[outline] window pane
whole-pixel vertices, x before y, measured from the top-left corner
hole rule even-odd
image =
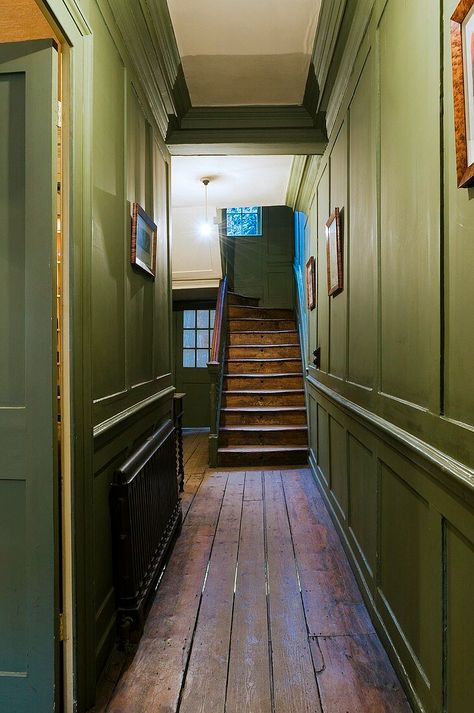
[[[196,366],[199,368],[205,368],[209,359],[209,350],[207,349],[198,349],[197,352],[197,362]]]
[[[210,311],[210,327],[212,328],[214,327],[215,317],[215,309],[211,310]]]
[[[209,324],[209,310],[198,310],[197,313],[197,327],[200,328],[208,328]]]
[[[209,348],[209,330],[205,329],[207,330],[198,330],[197,333],[197,347],[202,348]]]
[[[194,368],[195,366],[195,351],[192,349],[183,349],[183,367],[188,367]]]
[[[257,215],[254,213],[248,213],[242,216],[242,235],[256,235],[258,231],[257,228]]]
[[[183,322],[184,328],[194,328],[195,326],[195,310],[184,310],[183,317]]]
[[[241,217],[240,213],[236,215],[229,215],[227,219],[227,236],[236,236],[240,235]]]
[[[195,330],[186,330],[186,328],[183,332],[183,347],[186,348],[194,348],[196,345],[196,334]]]

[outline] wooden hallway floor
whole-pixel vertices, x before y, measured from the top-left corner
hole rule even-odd
[[[411,710],[396,675],[375,632],[339,539],[308,469],[226,471],[207,469],[207,434],[193,433],[185,437],[186,485],[183,500],[184,524],[152,605],[143,636],[136,650],[127,656],[115,653],[101,681],[95,713],[380,713],[384,711],[399,713]]]

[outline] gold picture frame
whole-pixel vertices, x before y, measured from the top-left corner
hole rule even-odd
[[[451,47],[452,65],[456,159],[457,182],[458,188],[464,188],[474,185],[474,0],[460,0],[451,18]]]
[[[340,209],[336,208],[326,223],[326,245],[328,296],[334,296],[343,290],[343,265],[342,242],[341,228]]]
[[[150,217],[138,203],[133,203],[132,211],[131,232],[131,264],[141,269],[154,279],[156,271],[156,255],[157,233],[157,226]]]

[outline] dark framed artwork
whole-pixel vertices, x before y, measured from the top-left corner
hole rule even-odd
[[[343,264],[342,243],[340,211],[337,207],[326,223],[326,244],[327,266],[328,295],[335,295],[343,290]]]
[[[131,263],[147,273],[154,278],[156,270],[156,256],[157,226],[138,203],[133,203],[132,213],[131,234]]]
[[[468,187],[474,184],[474,0],[461,0],[457,6],[451,18],[451,44],[455,132],[457,183],[458,187]]]
[[[309,310],[313,310],[316,305],[316,286],[315,263],[315,259],[312,255],[306,263],[306,286],[307,306]]]

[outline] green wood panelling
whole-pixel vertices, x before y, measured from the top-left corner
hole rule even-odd
[[[337,112],[332,98],[330,110],[334,126],[326,152],[319,163],[308,158],[300,187],[292,186],[297,208],[306,212],[305,248],[297,250],[301,267],[312,253],[318,262],[318,304],[316,312],[306,314],[310,342],[307,366],[311,464],[350,555],[380,633],[405,684],[415,710],[463,712],[472,704],[472,668],[468,663],[474,644],[471,608],[474,541],[474,378],[469,367],[474,344],[468,316],[474,307],[472,232],[474,225],[472,194],[456,188],[449,32],[449,19],[457,3],[453,0],[443,4],[424,0],[409,4],[389,0],[370,4],[374,11],[354,62],[347,63],[355,48],[349,45],[340,67],[350,67],[350,76],[338,76],[335,87],[347,87]],[[334,298],[327,297],[325,223],[335,206],[344,209],[344,292]],[[312,366],[312,349],[321,346],[321,370]],[[371,13],[355,14],[363,24]]]
[[[340,130],[333,148],[330,159],[330,213],[332,214],[337,206],[340,210],[340,218],[344,236],[343,243],[344,264],[347,270],[348,261],[347,259],[348,251],[347,247],[350,240],[350,212],[347,197],[347,165],[348,143],[347,121],[345,121]],[[350,291],[346,275],[345,280],[345,291],[329,299],[329,373],[338,378],[345,378],[346,374],[347,334],[347,297]],[[323,287],[327,295],[327,278]],[[321,260],[322,264],[326,267],[326,260]]]
[[[361,76],[349,110],[349,181],[350,203],[350,237],[347,241],[346,288],[350,296],[348,300],[348,355],[347,374],[349,381],[373,389],[375,378],[377,326],[376,319],[376,168],[375,160],[376,128],[373,91],[374,52],[371,50]]]
[[[57,53],[49,41],[39,41],[0,45],[0,191],[2,197],[2,214],[0,224],[0,332],[0,559],[1,563],[0,642],[0,713],[28,713],[33,710],[53,711],[56,701],[57,611],[58,564],[56,433],[56,246],[55,242],[56,152]]]
[[[226,242],[232,240],[234,273],[234,290],[242,294],[260,298],[260,306],[290,308],[294,308],[294,280],[293,276],[294,230],[292,210],[285,206],[262,207],[262,237],[225,238]]]
[[[439,119],[439,14],[433,11],[433,2],[424,0],[409,6],[390,0],[382,17],[379,30],[380,50],[380,89],[381,253],[380,259],[382,327],[381,340],[381,387],[384,393],[420,406],[435,409],[438,401],[436,388],[439,381],[439,256],[440,232]],[[410,106],[410,111],[396,111],[395,106]],[[421,22],[424,28],[421,34],[418,29]]]
[[[377,513],[377,475],[373,452],[362,442],[351,433],[348,439],[348,447],[343,449],[348,458],[348,481],[347,486],[350,494],[349,507],[349,524],[363,560],[371,576],[375,570]]]
[[[446,674],[447,680],[447,711],[467,711],[472,705],[473,677],[472,664],[472,657],[474,637],[474,617],[472,613],[472,605],[474,586],[474,542],[470,541],[457,530],[448,524],[446,528],[446,592],[448,605],[447,610],[447,636],[446,640],[448,656],[448,661]]]

